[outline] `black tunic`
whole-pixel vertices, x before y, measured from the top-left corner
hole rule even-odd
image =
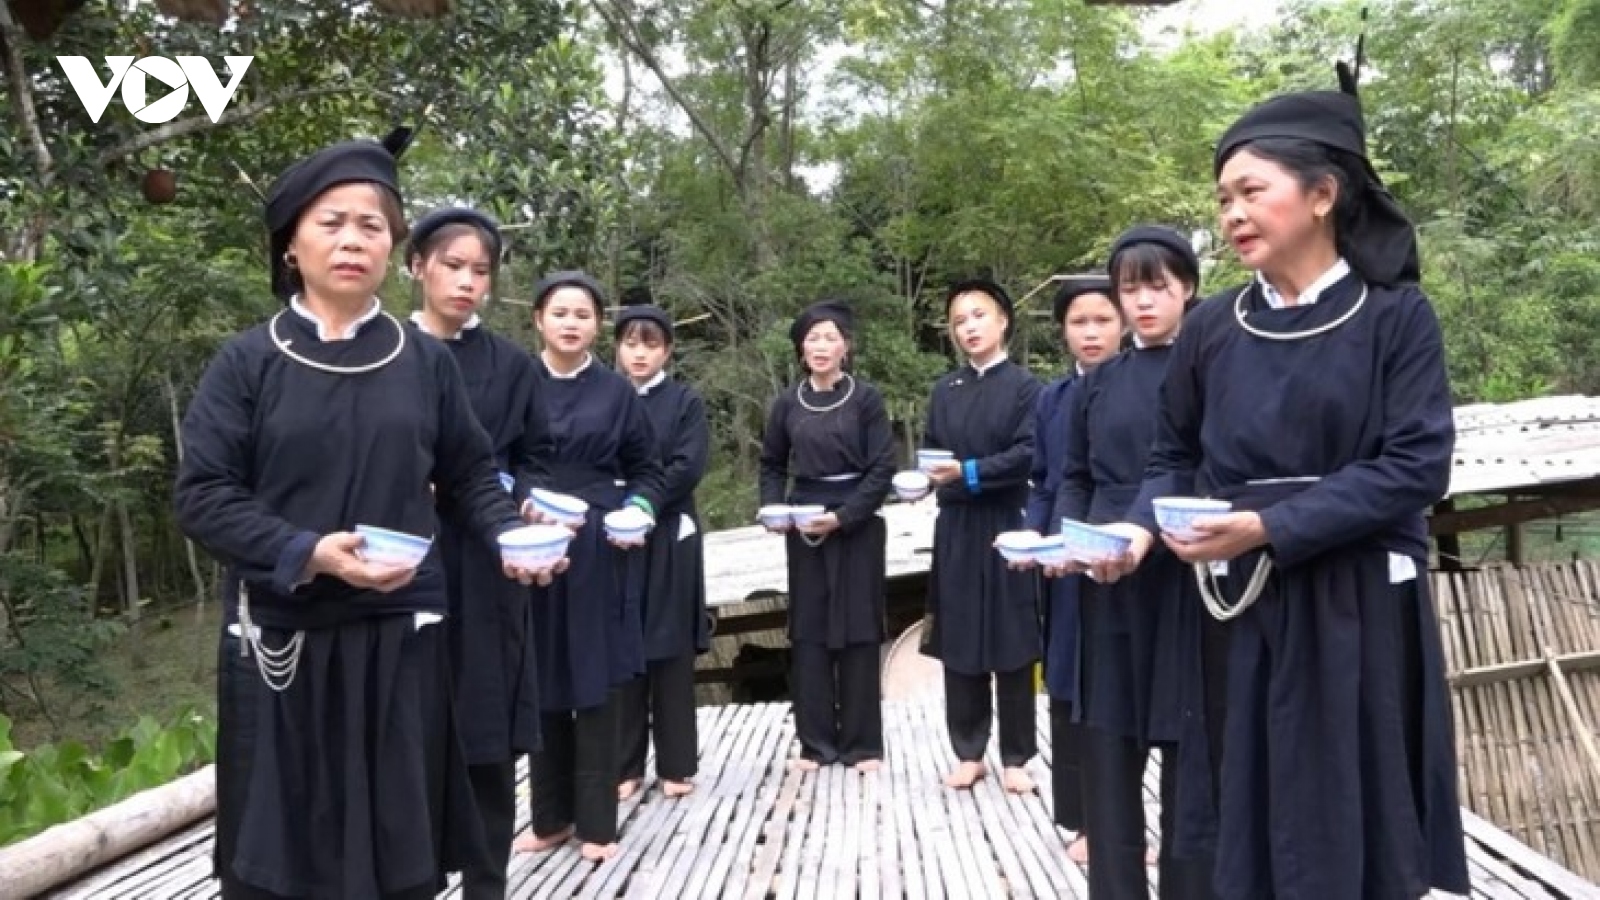
[[[703,400],[693,388],[671,376],[640,395],[660,447],[662,467],[662,507],[640,560],[629,560],[644,572],[644,649],[646,661],[666,660],[709,650],[702,530],[693,493],[706,472],[710,449],[710,435]]]
[[[1258,603],[1227,624],[1226,715],[1221,731],[1219,807],[1208,830],[1217,840],[1216,886],[1222,898],[1417,898],[1433,887],[1465,895],[1468,889],[1451,715],[1438,628],[1428,590],[1425,510],[1447,491],[1454,437],[1451,399],[1437,317],[1419,289],[1371,287],[1364,307],[1344,325],[1305,340],[1277,341],[1249,334],[1235,319],[1235,289],[1208,300],[1189,315],[1161,393],[1159,429],[1144,490],[1130,513],[1133,521],[1154,530],[1151,498],[1181,493],[1233,497],[1238,508],[1260,509],[1276,569]],[[1333,323],[1353,308],[1364,287],[1354,275],[1335,284],[1313,305],[1270,310],[1254,288],[1246,297],[1247,322],[1278,332],[1304,331]],[[1235,597],[1259,553],[1232,562],[1223,590]],[[1391,583],[1391,553],[1412,561],[1418,578]],[[1319,478],[1312,484],[1265,480]]]
[[[981,375],[969,364],[943,376],[932,391],[924,440],[926,448],[951,450],[959,461],[972,462],[978,480],[975,487],[962,477],[938,489],[939,514],[936,520],[928,602],[932,623],[923,651],[940,659],[949,671],[967,675],[1014,671],[1039,659],[1041,634],[1036,574],[1011,570],[992,545],[997,534],[1022,527],[1033,454],[1035,406],[1042,385],[1025,369],[1005,359]]]
[[[884,640],[886,526],[877,512],[887,494],[894,474],[893,435],[880,392],[873,385],[852,375],[824,393],[812,389],[808,378],[773,399],[763,437],[760,492],[762,504],[822,505],[835,514],[841,527],[816,546],[793,530],[786,537],[789,592],[789,640],[824,645],[834,649]]]
[[[483,850],[449,702],[447,661],[436,628],[418,623],[415,613],[447,613],[447,599],[437,550],[429,554],[409,586],[388,594],[355,588],[326,575],[297,584],[320,535],[368,524],[427,536],[439,530],[430,483],[486,541],[518,521],[515,508],[499,484],[487,436],[474,419],[458,367],[439,342],[419,340],[387,316],[367,322],[348,340],[323,343],[311,321],[288,312],[228,341],[209,366],[181,425],[185,453],[175,485],[176,515],[183,531],[228,565],[223,584],[225,619],[219,673],[217,874],[286,896],[377,896],[426,885]],[[271,691],[228,627],[237,625],[240,587],[247,587],[253,619],[269,648],[285,648],[295,631],[304,631],[299,667],[286,690]],[[405,347],[389,364],[361,374],[333,374],[298,363],[279,350],[269,331],[273,326],[292,351],[319,364],[356,368],[384,360],[404,333]]]
[[[1070,424],[1068,415],[1072,398],[1083,380],[1073,372],[1054,381],[1040,392],[1035,414],[1035,444],[1028,503],[1025,514],[1025,527],[1047,535],[1059,531],[1059,519],[1055,511],[1063,475]],[[1081,575],[1070,575],[1044,581],[1044,680],[1052,700],[1079,705],[1080,606]]]
[[[439,540],[448,582],[450,602],[450,648],[454,671],[458,713],[466,759],[472,765],[499,763],[539,748],[539,712],[536,650],[531,640],[531,590],[503,576],[498,547],[473,535],[454,508],[445,507]],[[525,498],[530,487],[548,483],[547,463],[552,447],[541,390],[528,352],[513,342],[478,325],[445,341],[461,370],[477,421],[489,434],[498,469],[515,479],[514,497]],[[421,340],[429,337],[416,328]]]
[[[587,522],[569,545],[569,570],[533,599],[534,624],[540,674],[540,701],[547,713],[596,708],[604,703],[610,688],[644,673],[642,598],[638,589],[629,589],[626,554],[607,541],[602,520],[606,513],[620,508],[629,495],[641,496],[660,511],[662,474],[657,440],[642,402],[627,378],[593,360],[574,377],[554,377],[540,358],[534,358],[535,372],[542,382],[554,447],[550,464],[552,489],[582,498],[590,504]]]
[[[1083,652],[1081,663],[1083,705],[1079,715],[1091,726],[1146,743],[1178,741],[1187,711],[1185,697],[1199,675],[1200,609],[1185,589],[1192,579],[1189,567],[1160,545],[1152,549],[1138,571],[1114,584],[1104,585],[1085,579],[1081,599]],[[1171,346],[1128,349],[1083,378],[1069,411],[1068,438],[1055,516],[1098,524],[1122,521],[1139,492],[1157,423],[1156,403],[1172,352]]]

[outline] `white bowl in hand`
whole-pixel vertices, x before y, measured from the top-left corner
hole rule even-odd
[[[1177,497],[1155,498],[1152,503],[1157,522],[1161,530],[1177,540],[1188,542],[1198,540],[1202,535],[1193,529],[1197,523],[1230,512],[1233,506],[1230,501],[1199,498]]]
[[[539,513],[558,524],[574,527],[583,525],[586,520],[589,504],[580,498],[541,488],[535,488],[530,491],[530,499]]]
[[[955,454],[951,451],[939,449],[924,448],[916,451],[918,470],[925,474],[930,473],[932,468],[937,464],[955,462]]]
[[[806,528],[828,511],[821,505],[798,505],[790,507],[790,521],[797,528]]]
[[[368,525],[357,524],[353,530],[363,538],[363,545],[357,554],[365,561],[376,564],[406,568],[416,568],[428,554],[433,539]]]
[[[1132,544],[1131,539],[1106,529],[1064,517],[1060,524],[1060,532],[1066,554],[1072,559],[1085,564],[1092,564],[1117,558],[1125,554]]]
[[[510,529],[499,536],[498,541],[504,561],[520,568],[535,571],[552,567],[564,557],[572,539],[572,532],[564,526],[555,524],[535,524]]]
[[[914,502],[926,497],[931,490],[931,480],[926,473],[919,471],[902,471],[893,476],[892,485],[897,496],[903,501]]]
[[[654,523],[648,514],[637,506],[629,505],[608,513],[603,517],[603,524],[608,537],[615,543],[627,545],[642,544]]]
[[[787,528],[791,523],[791,507],[783,504],[774,504],[761,507],[758,511],[757,518],[764,527],[775,529]]]
[[[1031,530],[1018,530],[999,533],[995,538],[994,545],[1006,561],[1014,563],[1037,562],[1037,551],[1048,539]]]

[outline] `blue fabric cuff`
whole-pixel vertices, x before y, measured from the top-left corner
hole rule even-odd
[[[311,580],[303,576],[321,535],[310,531],[302,531],[293,536],[281,552],[272,574],[272,585],[275,591],[287,596]]]
[[[963,462],[963,470],[965,482],[970,493],[977,494],[981,493],[981,488],[979,480],[977,460],[973,459],[969,459]]]
[[[625,501],[625,505],[632,505],[638,507],[649,515],[653,522],[656,517],[656,512],[654,506],[648,500],[641,496],[636,495],[628,497]]]

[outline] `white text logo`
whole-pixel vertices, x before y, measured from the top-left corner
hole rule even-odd
[[[84,56],[59,56],[57,60],[92,120],[97,123],[120,86],[123,102],[136,119],[151,124],[167,123],[177,117],[186,106],[191,87],[213,123],[217,122],[232,99],[254,56],[225,56],[231,79],[224,87],[209,60],[200,56],[160,57],[106,56],[105,60],[111,74],[109,82],[102,82],[93,64]],[[170,91],[152,102],[146,89],[151,78]]]

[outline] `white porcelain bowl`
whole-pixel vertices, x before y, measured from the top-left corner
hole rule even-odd
[[[903,501],[914,502],[928,495],[931,489],[931,481],[926,473],[919,471],[903,471],[896,474],[891,483],[897,496]]]
[[[571,526],[580,526],[585,522],[589,504],[580,498],[544,489],[536,488],[530,492],[530,498],[539,512],[559,524]]]
[[[789,526],[791,521],[791,507],[783,504],[776,504],[761,507],[757,514],[757,518],[763,526],[770,528],[785,528]]]
[[[800,528],[808,527],[813,521],[826,513],[826,508],[821,505],[797,505],[790,507],[790,520],[793,526]]]
[[[1033,551],[1033,558],[1038,565],[1048,567],[1064,566],[1072,560],[1064,536],[1060,534],[1042,537]]]
[[[949,450],[922,448],[916,452],[918,470],[926,474],[937,464],[955,461],[955,454]]]
[[[1157,522],[1162,531],[1181,541],[1193,541],[1201,536],[1193,529],[1196,523],[1231,511],[1232,505],[1230,501],[1184,497],[1165,497],[1153,499],[1152,504]]]
[[[514,565],[532,570],[547,568],[556,564],[565,555],[572,538],[572,531],[561,525],[540,523],[511,529],[500,535],[498,539],[504,560]]]
[[[653,523],[647,513],[635,506],[631,505],[605,514],[603,524],[608,537],[615,542],[623,544],[632,544],[643,543]]]
[[[1132,545],[1129,538],[1086,523],[1064,518],[1061,522],[1060,531],[1065,551],[1072,559],[1088,564],[1099,562],[1120,556]]]
[[[1000,533],[995,539],[995,547],[1008,562],[1035,562],[1037,551],[1048,539],[1031,530],[1020,530]]]
[[[371,563],[406,568],[414,568],[422,562],[431,547],[431,539],[378,527],[358,524],[354,531],[365,540],[359,553],[361,558]]]

